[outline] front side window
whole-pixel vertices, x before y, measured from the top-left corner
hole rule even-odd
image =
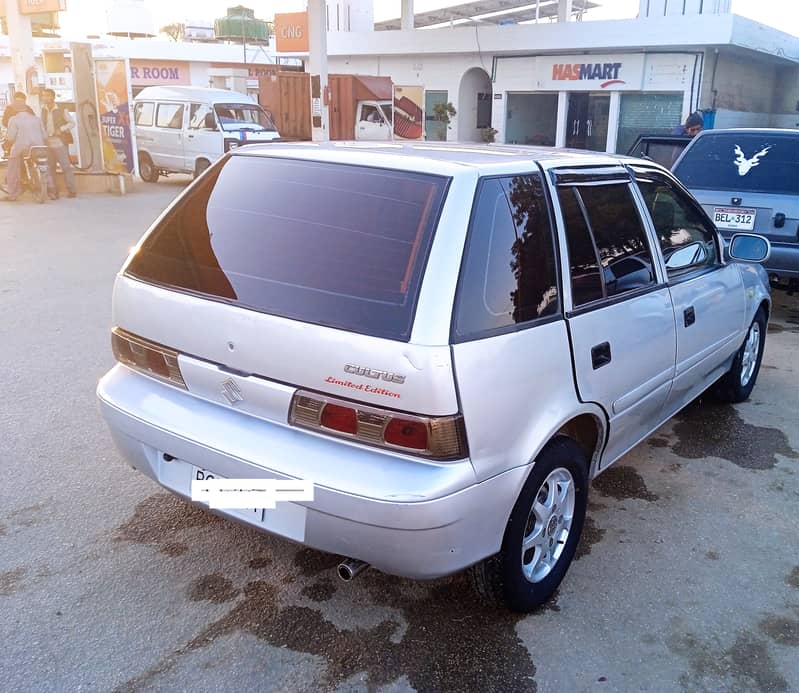
[[[209,106],[203,104],[191,103],[189,113],[189,129],[208,129],[212,123],[215,127],[215,119],[212,111]]]
[[[553,237],[541,179],[537,174],[484,180],[478,189],[460,283],[456,311],[455,332],[458,337],[466,338],[557,314],[559,308]]]
[[[564,219],[569,255],[573,303],[577,307],[602,298],[609,298],[654,285],[656,281],[651,253],[644,229],[628,184],[615,183],[603,185],[588,185],[560,188],[559,198]]]
[[[176,129],[181,129],[183,120],[184,106],[181,104],[167,103],[158,104],[156,123],[157,127]]]
[[[153,126],[154,106],[153,102],[140,102],[135,104],[134,109],[134,121],[136,125],[149,126]]]
[[[718,263],[718,257],[714,231],[694,204],[689,201],[683,193],[665,181],[653,180],[645,180],[639,177],[638,184],[652,219],[663,254],[669,277],[689,271],[713,267]]]

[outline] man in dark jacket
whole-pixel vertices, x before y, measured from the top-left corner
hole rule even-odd
[[[41,117],[47,136],[47,143],[50,155],[50,167],[55,175],[55,162],[57,161],[64,174],[68,194],[71,198],[76,196],[76,189],[75,178],[69,154],[68,145],[73,142],[72,131],[74,127],[74,120],[65,108],[55,103],[55,92],[51,89],[45,89],[41,94],[42,106]]]
[[[694,138],[704,127],[704,120],[702,115],[698,110],[688,116],[684,125],[678,125],[673,129],[672,134],[677,135],[687,135]]]

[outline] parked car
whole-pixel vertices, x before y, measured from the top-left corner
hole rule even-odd
[[[98,384],[99,404],[119,449],[135,468],[179,496],[189,497],[193,478],[311,480],[316,494],[312,502],[280,502],[275,509],[223,510],[221,514],[311,547],[345,557],[338,573],[347,580],[369,564],[384,572],[422,580],[470,568],[478,590],[525,612],[551,597],[573,559],[585,518],[589,482],[710,386],[730,403],[746,400],[757,379],[770,309],[769,283],[761,266],[723,260],[717,230],[698,204],[668,171],[652,163],[612,156],[523,147],[394,144],[273,145],[235,149],[191,185],[151,227],[115,278],[111,342],[118,363]],[[733,257],[758,263],[769,254],[766,239],[740,233],[729,246]]]
[[[765,266],[773,281],[781,283],[799,284],[799,131],[770,129],[736,129],[732,130],[713,130],[700,133],[685,150],[673,168],[674,173],[699,201],[726,239],[741,231],[758,233],[769,239],[772,247],[771,256]]]
[[[136,137],[139,174],[145,182],[156,182],[160,176],[172,173],[188,173],[197,176],[226,152],[243,144],[270,141],[280,137],[271,117],[247,95],[227,90],[184,86],[167,87],[145,87],[134,99],[133,113]]]
[[[684,135],[643,134],[638,137],[627,153],[630,156],[648,159],[670,169],[674,163],[691,140],[692,136]]]

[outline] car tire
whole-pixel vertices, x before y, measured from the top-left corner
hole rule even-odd
[[[147,153],[140,153],[138,157],[139,169],[139,174],[143,181],[150,183],[156,183],[159,178],[159,172],[155,167],[151,158]]]
[[[539,454],[514,506],[506,527],[500,552],[469,569],[472,584],[479,595],[485,599],[503,604],[513,611],[527,613],[546,602],[559,586],[572,561],[582,532],[587,504],[588,466],[582,449],[571,438],[556,436]]]
[[[211,166],[210,162],[206,159],[200,159],[196,162],[193,176],[195,180],[206,170]]]
[[[714,386],[713,392],[719,400],[728,403],[737,403],[745,401],[750,395],[754,387],[760,368],[764,349],[767,327],[767,319],[765,311],[762,306],[757,312],[750,326],[743,344],[736,354],[730,369]]]

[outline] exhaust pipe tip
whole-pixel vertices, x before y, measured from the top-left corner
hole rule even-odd
[[[369,567],[369,564],[366,563],[357,559],[348,558],[340,563],[337,568],[337,573],[340,579],[346,582],[352,581],[356,576]]]

